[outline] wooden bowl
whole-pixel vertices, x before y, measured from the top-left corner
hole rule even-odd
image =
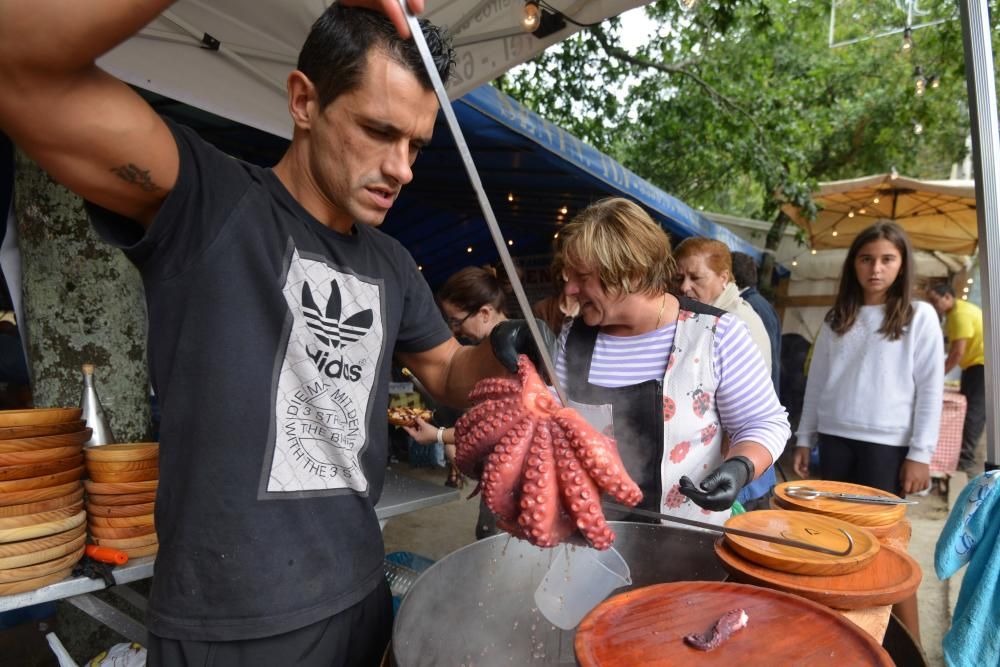
[[[0,558],[9,558],[37,552],[66,544],[74,540],[80,535],[85,535],[86,527],[81,521],[81,524],[65,531],[42,537],[4,544],[0,544]]]
[[[96,505],[89,502],[86,507],[88,513],[88,517],[92,520],[97,517],[128,517],[139,516],[153,513],[155,508],[155,502],[150,502],[141,504],[116,506],[112,505]]]
[[[848,555],[837,556],[730,534],[725,534],[726,543],[743,558],[772,569],[806,575],[826,575],[845,574],[861,569],[876,557],[880,545],[876,538],[864,529],[847,522],[819,515],[780,510],[760,510],[734,516],[725,522],[727,527],[778,537],[782,537],[837,550],[846,548],[847,540],[840,531],[846,531],[854,541],[854,547]]]
[[[84,484],[85,488],[89,494],[101,495],[116,494],[129,494],[151,492],[155,492],[158,485],[158,480],[153,480],[130,482],[108,482],[106,483],[84,480]]]
[[[23,554],[0,558],[0,571],[8,569],[42,563],[67,555],[85,546],[86,534],[82,527],[76,530],[76,537],[65,543]]]
[[[0,530],[0,543],[6,543],[22,541],[66,531],[83,524],[86,518],[85,511],[80,510],[76,515],[69,517],[43,523]]]
[[[63,580],[70,576],[73,568],[71,567],[45,576],[4,584],[0,584],[0,595],[11,595],[36,590],[43,587]]]
[[[46,523],[52,521],[73,517],[83,509],[83,501],[81,500],[73,504],[62,508],[38,513],[18,516],[0,518],[0,530]]]
[[[79,454],[81,450],[81,446],[77,445],[70,445],[43,449],[3,453],[0,453],[0,466],[8,466],[32,464],[63,459],[69,457]]]
[[[50,487],[0,494],[0,507],[7,507],[38,502],[62,497],[74,493],[80,486],[80,480],[74,480],[67,483]]]
[[[130,471],[112,472],[93,470],[89,470],[89,477],[93,482],[108,483],[135,482],[141,481],[154,480],[158,480],[158,467]]]
[[[77,445],[81,446],[91,438],[92,429],[84,429],[79,431],[35,437],[30,437],[0,440],[0,453],[8,453]]]
[[[85,470],[83,465],[79,465],[73,468],[60,472],[34,477],[4,481],[0,481],[0,495],[8,493],[56,486],[81,479]]]
[[[39,425],[4,427],[0,427],[0,441],[5,441],[11,439],[15,439],[30,438],[77,432],[81,431],[85,429],[85,422],[81,420],[59,423]]]
[[[807,480],[798,482],[785,482],[774,486],[774,496],[780,505],[787,508],[829,516],[847,521],[860,526],[886,526],[896,523],[904,517],[907,505],[884,505],[846,501],[822,497],[812,500],[807,500],[788,495],[787,490],[788,486],[807,486],[818,491],[880,496],[890,498],[899,498],[893,494],[871,487],[851,483],[822,480]]]
[[[87,460],[86,465],[88,472],[92,471],[109,472],[125,472],[158,468],[158,460],[155,458],[150,459],[133,461],[109,461]]]
[[[78,421],[82,413],[80,408],[57,408],[38,408],[0,411],[0,427],[35,426]]]
[[[76,550],[52,560],[0,571],[0,585],[8,583],[41,577],[75,566],[84,553],[85,547],[81,544]]]
[[[59,509],[74,504],[83,498],[84,491],[81,483],[76,489],[67,495],[52,499],[18,505],[13,505],[0,507],[0,517],[10,517],[49,511]]]
[[[860,609],[897,603],[910,597],[919,587],[922,575],[919,565],[904,551],[883,545],[874,559],[867,566],[855,572],[843,575],[821,576],[802,575],[772,570],[742,558],[726,544],[724,540],[719,540],[715,546],[715,550],[723,565],[736,581],[757,585],[798,595],[836,609]]]
[[[154,524],[154,515],[150,513],[142,515],[122,517],[104,517],[92,515],[88,515],[88,521],[91,526],[112,527],[150,526]]]
[[[158,458],[158,443],[128,443],[97,446],[87,446],[84,450],[88,461],[132,461],[154,459]]]
[[[122,549],[129,557],[131,559],[155,555],[158,551],[158,543],[152,543],[152,544],[140,547],[137,547]]]
[[[0,466],[0,482],[42,476],[69,470],[83,465],[83,454],[77,454],[63,459],[38,463],[9,466]]]
[[[135,493],[119,494],[92,494],[88,493],[87,500],[89,504],[104,506],[125,506],[155,502],[156,496],[156,490],[152,491]]]
[[[147,525],[120,527],[114,527],[98,526],[88,522],[88,531],[93,537],[119,539],[135,537],[144,535],[155,534],[155,526],[151,524]]]
[[[609,598],[593,609],[578,626],[575,641],[576,660],[583,667],[729,667],[744,665],[790,665],[814,667],[893,666],[891,658],[866,632],[839,613],[801,597],[763,588],[739,584],[695,581],[660,584],[632,590]],[[706,633],[723,614],[735,609],[744,609],[749,618],[747,627],[735,633],[713,651],[705,652],[690,647],[682,640],[685,635]]]
[[[92,542],[100,546],[105,546],[118,549],[130,549],[157,544],[158,540],[156,532],[128,538],[104,538],[96,536],[92,536]]]

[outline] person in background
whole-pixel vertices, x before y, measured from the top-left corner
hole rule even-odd
[[[562,331],[563,327],[579,314],[579,305],[575,297],[566,294],[563,288],[561,273],[561,268],[555,266],[552,270],[554,294],[532,304],[532,312],[535,317],[545,322],[554,335],[558,336]]]
[[[770,344],[771,362],[771,377],[776,391],[780,395],[781,327],[781,323],[777,313],[771,304],[756,288],[758,277],[756,261],[749,255],[741,252],[732,252],[732,264],[733,278],[739,290],[739,296],[750,305],[760,318],[767,332]]]
[[[878,222],[860,233],[854,240],[844,261],[836,302],[826,316],[815,343],[798,430],[794,464],[796,474],[808,478],[810,449],[819,444],[821,479],[855,483],[879,489],[901,496],[922,491],[929,486],[929,463],[937,444],[942,407],[944,361],[938,319],[929,303],[911,300],[914,276],[912,247],[903,229],[893,222]],[[915,596],[895,606],[898,617],[919,641],[919,622]]]
[[[679,244],[674,253],[677,269],[675,284],[677,291],[685,296],[734,314],[744,322],[773,379],[774,365],[770,335],[761,318],[750,304],[740,297],[739,289],[733,279],[733,261],[729,248],[722,242],[702,237],[690,237]],[[762,474],[740,493],[739,502],[747,509],[767,508],[776,478],[773,466],[769,466]]]
[[[960,391],[966,397],[967,405],[963,428],[959,468],[973,476],[981,472],[976,466],[976,450],[985,425],[986,418],[985,391],[983,315],[980,308],[967,300],[957,299],[954,289],[949,284],[937,284],[928,289],[927,298],[939,315],[945,317],[945,332],[949,342],[948,352],[944,365],[944,374],[949,373],[957,364],[961,369]]]

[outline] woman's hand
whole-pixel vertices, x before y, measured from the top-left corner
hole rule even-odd
[[[361,7],[381,12],[389,18],[404,39],[409,38],[411,34],[400,4],[398,0],[341,0],[344,5]],[[408,0],[407,4],[411,12],[415,15],[421,14],[424,10],[424,0]]]
[[[796,447],[794,454],[793,469],[795,473],[804,479],[809,477],[809,469],[811,450],[809,447]]]
[[[928,488],[930,480],[929,464],[921,463],[907,459],[904,461],[900,471],[900,480],[902,487],[904,496],[909,494],[921,492]]]
[[[403,426],[402,428],[412,437],[414,441],[421,445],[429,445],[437,443],[438,428],[427,422],[420,417],[416,417],[417,426]]]

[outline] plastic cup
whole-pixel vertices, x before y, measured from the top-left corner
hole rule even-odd
[[[564,630],[572,630],[598,604],[610,595],[615,589],[632,584],[629,567],[619,552],[612,548],[602,551],[584,547],[570,547],[564,544],[556,548],[552,563],[535,592],[534,599],[539,610],[546,619],[554,625]]]

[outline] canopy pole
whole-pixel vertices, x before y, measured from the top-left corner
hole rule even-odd
[[[986,471],[997,469],[1000,461],[1000,427],[995,410],[1000,386],[1000,338],[992,320],[993,313],[1000,314],[1000,269],[995,262],[1000,261],[1000,181],[997,161],[1000,151],[996,93],[988,11],[988,3],[984,0],[959,0],[962,26],[972,139],[972,153],[975,175],[975,186],[984,318],[987,437]]]

